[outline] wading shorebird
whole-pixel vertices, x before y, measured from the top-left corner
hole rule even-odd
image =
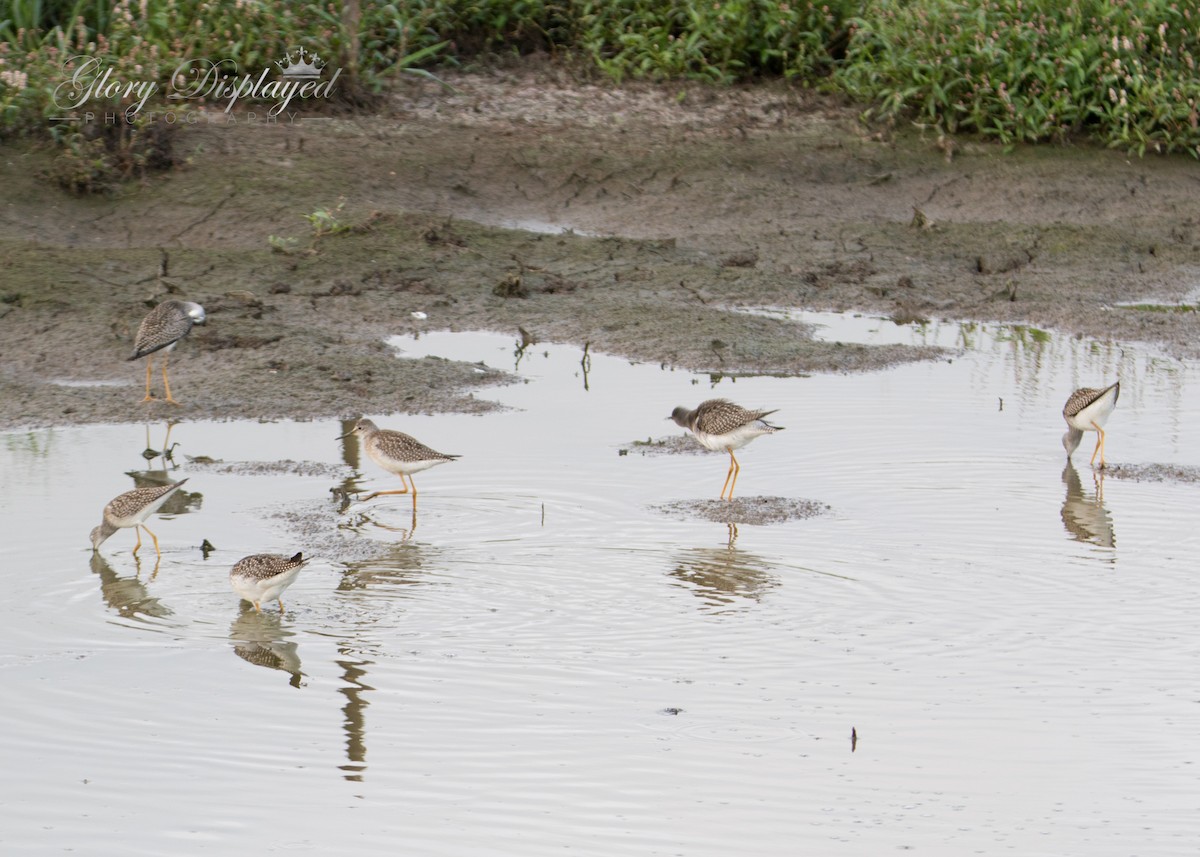
[[[162,375],[166,397],[165,401],[174,404],[179,404],[172,396],[169,384],[167,366],[169,354],[178,342],[189,333],[194,325],[204,325],[206,320],[205,311],[199,303],[170,300],[158,304],[141,322],[135,340],[134,353],[128,359],[132,361],[147,356],[146,377],[146,390],[143,402],[152,401],[151,389],[152,353],[162,351]]]
[[[285,609],[280,596],[294,581],[308,560],[304,559],[300,551],[290,557],[276,554],[257,554],[244,557],[235,564],[230,572],[230,582],[233,589],[245,600],[252,604],[257,612],[261,612],[261,602],[274,600],[278,601],[280,613]]]
[[[1063,445],[1069,459],[1080,443],[1085,431],[1094,431],[1098,433],[1097,443],[1089,463],[1094,464],[1098,452],[1100,456],[1100,467],[1105,468],[1104,448],[1105,444],[1105,434],[1103,426],[1115,408],[1119,395],[1119,381],[1104,389],[1080,388],[1073,392],[1063,408],[1063,416],[1069,428],[1062,438]]]
[[[137,535],[137,542],[133,550],[134,556],[141,547],[140,529],[145,529],[153,541],[157,556],[162,557],[156,535],[143,523],[162,507],[166,502],[188,479],[184,479],[171,485],[140,488],[120,494],[109,502],[103,509],[102,524],[94,528],[90,535],[93,551],[98,551],[101,544],[121,528],[134,528]]]
[[[408,493],[410,483],[415,507],[417,491],[411,474],[457,459],[460,455],[444,454],[431,449],[405,433],[378,428],[370,419],[360,419],[349,432],[339,437],[344,438],[351,434],[356,434],[362,438],[363,445],[369,457],[384,469],[399,476],[404,487],[398,490],[376,491],[361,499],[365,502],[382,495]]]
[[[692,432],[698,442],[709,450],[717,451],[728,450],[731,460],[720,498],[732,500],[734,487],[741,467],[732,453],[760,436],[784,429],[767,422],[764,418],[777,410],[748,410],[721,398],[702,402],[698,407],[690,411],[682,406],[676,407],[668,418]]]

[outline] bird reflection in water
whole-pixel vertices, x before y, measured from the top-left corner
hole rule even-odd
[[[363,511],[353,514],[343,522],[339,523],[340,528],[350,530],[354,532],[360,532],[369,525],[375,528],[399,534],[401,543],[409,542],[413,538],[417,525],[417,509],[415,503],[411,510],[411,519],[408,527],[399,527],[382,523],[373,518],[369,512]]]
[[[343,709],[347,762],[339,767],[347,781],[362,782],[367,767],[366,760],[367,753],[365,712],[369,704],[367,694],[375,689],[364,681],[368,668],[373,662],[357,658],[347,649],[341,649],[341,656],[335,661],[342,672],[343,685],[339,690],[347,698]]]
[[[150,595],[146,585],[137,577],[120,577],[100,552],[93,552],[90,561],[91,570],[100,577],[101,594],[107,606],[121,617],[131,619],[141,619],[147,617],[161,619],[172,615],[172,611],[157,598]],[[140,576],[140,562],[137,572]]]
[[[336,591],[347,598],[341,602],[351,608],[363,633],[356,632],[339,646],[339,656],[334,661],[341,670],[342,686],[339,692],[345,697],[343,726],[346,736],[346,763],[339,767],[347,781],[363,781],[367,766],[366,713],[374,687],[367,680],[368,670],[375,663],[363,656],[363,649],[372,650],[377,646],[364,644],[364,639],[396,612],[389,606],[388,597],[404,597],[411,588],[426,583],[425,566],[445,562],[440,549],[412,542],[379,545],[383,550],[367,559],[347,562]]]
[[[151,429],[149,423],[145,424],[146,438],[146,445],[141,454],[149,465],[157,460],[161,460],[160,470],[164,473],[170,468],[179,467],[175,460],[175,448],[179,446],[178,442],[170,443],[171,431],[178,422],[171,420],[166,422],[166,429],[164,438],[160,449],[155,449],[151,442]]]
[[[537,339],[522,327],[518,326],[518,332],[521,338],[516,341],[514,349],[514,372],[519,372],[520,363],[525,354],[527,349],[532,345],[537,344]]]
[[[181,489],[172,494],[159,510],[158,515],[180,515],[195,511],[201,507],[203,496],[201,492],[189,491]],[[158,487],[172,483],[173,478],[164,471],[150,470],[148,471],[129,471],[125,474],[132,478],[136,488]]]
[[[165,422],[165,432],[161,449],[155,449],[151,442],[151,428],[149,424],[145,424],[146,438],[146,446],[139,455],[146,461],[146,469],[130,470],[125,473],[133,479],[135,488],[161,487],[180,480],[170,471],[178,470],[179,465],[175,460],[175,450],[180,444],[169,440],[174,429],[179,423],[178,419]],[[202,501],[202,493],[179,490],[173,494],[161,508],[158,514],[167,515],[175,515],[184,514],[199,509]]]
[[[1104,470],[1097,470],[1092,473],[1093,489],[1085,492],[1081,479],[1073,464],[1068,460],[1062,474],[1062,480],[1066,487],[1066,493],[1060,514],[1065,528],[1074,540],[1091,543],[1106,548],[1115,548],[1115,536],[1112,517],[1103,504],[1103,492]]]
[[[441,554],[441,550],[417,543],[408,542],[380,546],[384,550],[366,559],[345,562],[343,575],[337,584],[337,591],[343,593],[367,589],[387,591],[396,587],[405,587],[425,582],[424,565],[438,560],[433,559]]]
[[[239,615],[232,624],[229,634],[236,656],[249,663],[287,673],[290,677],[288,683],[293,687],[301,688],[303,675],[297,644],[289,640],[295,634],[284,626],[281,614],[270,611],[260,613],[255,611],[253,606],[243,601],[240,605]]]
[[[768,561],[753,554],[735,547],[732,540],[736,537],[736,525],[730,524],[731,541],[724,547],[687,549],[678,554],[671,575],[685,584],[710,609],[722,609],[748,602],[756,602],[780,584]]]

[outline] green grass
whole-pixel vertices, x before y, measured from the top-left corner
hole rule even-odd
[[[1193,0],[978,0],[974,2],[868,3],[873,12],[860,18],[844,64],[837,72],[837,81],[848,93],[871,104],[875,116],[909,116],[950,133],[975,133],[1008,143],[1059,140],[1084,133],[1110,146],[1137,153],[1181,151],[1200,154],[1197,108],[1200,86],[1196,71],[1200,6]]]
[[[0,135],[44,133],[65,59],[76,54],[105,57],[119,76],[165,81],[184,58],[228,59],[244,71],[267,68],[287,49],[302,44],[332,63],[351,63],[345,79],[367,91],[386,89],[399,73],[483,61],[496,54],[546,53],[570,61],[572,67],[620,81],[628,79],[696,79],[719,85],[766,78],[782,78],[852,96],[864,105],[868,119],[913,122],[950,134],[973,134],[1011,144],[1087,138],[1130,152],[1200,152],[1200,78],[1196,67],[1200,44],[1200,0],[830,0],[824,3],[735,0],[418,0],[397,3],[329,2],[270,4],[256,0],[122,0],[112,5],[91,0],[0,0]]]

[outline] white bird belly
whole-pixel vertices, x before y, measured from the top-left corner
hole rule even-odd
[[[409,475],[426,470],[438,465],[447,463],[448,459],[433,459],[408,462],[401,462],[388,458],[371,455],[375,462],[384,469],[396,475],[402,474]]]
[[[701,432],[693,432],[698,442],[708,449],[714,451],[727,451],[741,448],[754,439],[765,434],[770,434],[771,430],[766,428],[758,421],[721,435],[713,435]]]
[[[300,566],[266,580],[258,580],[250,578],[236,577],[231,580],[232,585],[236,592],[245,599],[253,603],[258,603],[276,600],[291,584],[296,578],[302,568]]]
[[[1070,427],[1083,431],[1095,431],[1097,426],[1103,427],[1107,420],[1114,410],[1116,402],[1116,389],[1111,389],[1074,415],[1066,418],[1066,422]]]

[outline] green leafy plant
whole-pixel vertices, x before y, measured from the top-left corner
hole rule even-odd
[[[344,208],[346,203],[344,199],[340,199],[338,204],[334,209],[320,208],[304,216],[312,228],[312,235],[314,243],[322,237],[348,231],[351,227],[339,221],[338,216]]]
[[[0,0],[0,136],[48,132],[55,86],[71,72],[71,56],[103,56],[117,78],[169,81],[185,59],[225,60],[244,72],[268,67],[292,46],[306,45],[328,61],[345,63],[346,100],[361,107],[377,103],[353,91],[382,92],[402,73],[436,77],[431,67],[458,65],[489,54],[542,52],[569,57],[615,80],[691,78],[723,85],[767,76],[790,78],[861,100],[870,118],[913,121],[944,134],[974,133],[1009,144],[1061,140],[1081,134],[1133,153],[1186,151],[1200,157],[1200,56],[1200,7],[1192,0],[832,0],[822,2],[763,0],[411,0],[377,4],[358,1],[275,4],[255,0]],[[66,146],[72,134],[61,131],[53,138]]]
[[[1109,145],[1138,153],[1182,150],[1200,154],[1197,108],[1200,86],[1196,73],[1200,8],[1167,0],[1132,3],[1121,0],[978,0],[946,3],[874,4],[855,20],[845,61],[835,74],[837,85],[871,105],[870,115],[888,118],[907,116],[950,133],[973,132],[1008,143],[1056,140],[1085,132]]]
[[[287,255],[291,255],[297,252],[298,248],[298,240],[293,237],[283,237],[272,234],[268,236],[268,243],[273,251]]]

